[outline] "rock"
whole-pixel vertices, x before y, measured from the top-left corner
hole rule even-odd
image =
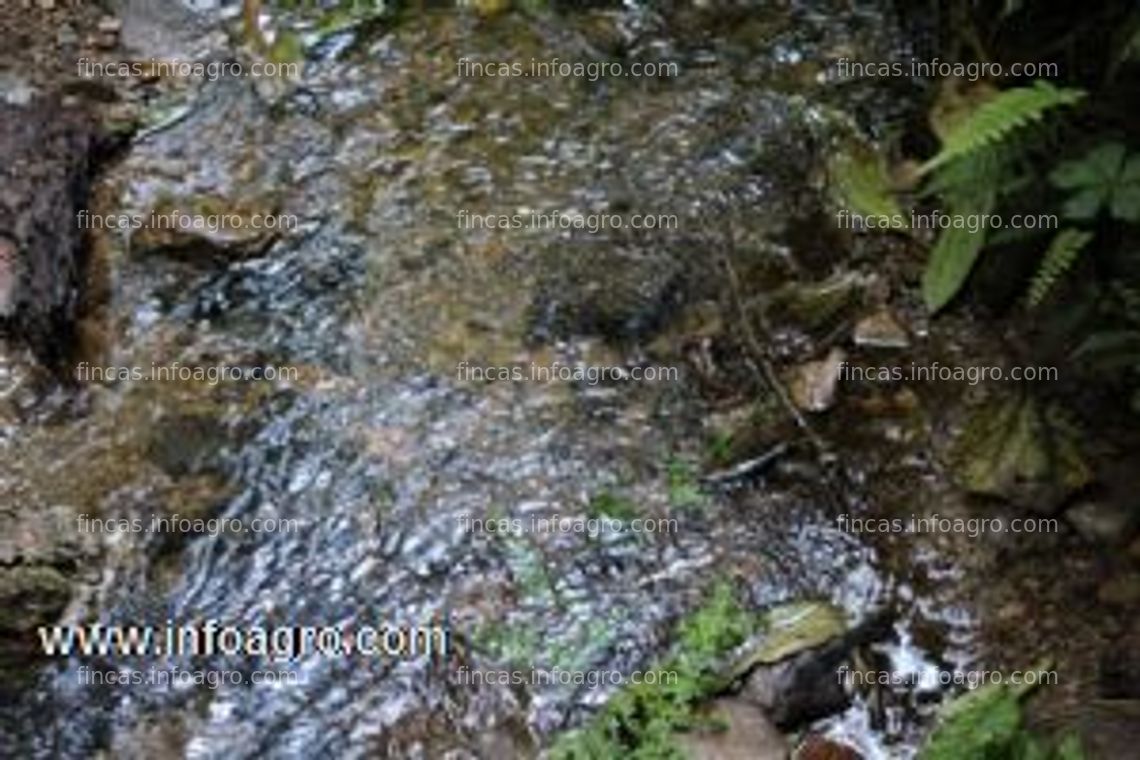
[[[792,325],[804,330],[818,330],[835,323],[840,318],[849,314],[860,300],[863,292],[869,285],[868,279],[854,272],[843,272],[817,283],[790,283],[782,287],[772,296],[771,315],[775,321]]]
[[[1043,730],[1058,733],[1075,733],[1079,738],[1086,758],[1118,758],[1135,757],[1137,748],[1140,744],[1140,700],[1088,700],[1077,706],[1075,715],[1067,714],[1055,725],[1046,726]]]
[[[890,619],[885,615],[874,616],[849,630],[842,612],[831,605],[818,603],[797,603],[774,609],[765,616],[765,631],[755,642],[745,646],[730,670],[730,678],[735,681],[746,674],[740,693],[740,698],[758,707],[780,728],[790,730],[820,718],[842,711],[849,702],[838,675],[840,666],[850,658],[852,649],[883,637],[890,630]]]
[[[43,363],[60,370],[74,347],[74,327],[80,311],[85,262],[84,234],[76,222],[78,212],[87,202],[89,180],[102,145],[94,122],[85,111],[38,100],[26,108],[0,104],[0,154],[6,158],[0,165],[0,228],[6,236],[0,274],[0,299],[8,316],[0,327],[26,341]]]
[[[57,44],[61,47],[70,47],[79,43],[79,36],[70,24],[63,24],[57,29],[56,40]]]
[[[272,204],[255,201],[240,201],[212,195],[196,195],[191,197],[161,200],[142,220],[142,226],[131,233],[131,250],[140,255],[161,254],[196,264],[224,264],[236,259],[243,259],[262,255],[282,233],[278,228],[266,229],[264,219],[274,215]]]
[[[677,735],[677,741],[687,756],[693,760],[786,760],[789,755],[789,748],[783,735],[758,709],[737,699],[726,698],[713,701],[710,718],[725,723],[724,730],[704,729]]]
[[[30,633],[40,626],[50,624],[56,620],[68,602],[71,594],[69,582],[61,572],[53,567],[39,565],[31,566],[21,566],[0,568],[0,635],[4,638]],[[18,640],[11,643],[18,645]]]
[[[1131,608],[1140,603],[1140,573],[1134,572],[1128,572],[1114,576],[1100,586],[1097,593],[1098,600],[1105,604],[1123,608]]]
[[[802,410],[812,412],[822,412],[830,408],[834,403],[842,368],[846,361],[846,354],[840,348],[833,348],[824,359],[805,363],[795,370],[789,388],[793,402]]]
[[[958,484],[974,493],[1003,498],[1017,505],[1045,514],[1054,514],[1069,496],[1090,482],[1092,475],[1078,447],[1076,434],[1056,409],[1043,410],[1032,396],[1027,394],[989,402],[974,410],[950,452],[950,468]]]
[[[1130,630],[1115,638],[1100,657],[1097,679],[1098,684],[1097,696],[1104,699],[1121,699],[1140,700],[1140,620]]]
[[[1083,538],[1093,543],[1120,544],[1130,539],[1136,521],[1135,517],[1127,506],[1118,502],[1091,500],[1077,504],[1065,512],[1065,517]]]
[[[838,668],[849,653],[845,647],[825,647],[825,651],[804,652],[776,664],[757,667],[746,679],[740,698],[764,710],[775,724],[784,729],[790,730],[844,710],[850,702],[837,675]]]
[[[853,342],[859,347],[884,348],[907,348],[909,344],[909,337],[904,328],[899,325],[888,309],[884,309],[859,321],[856,325],[853,332]]]
[[[117,18],[111,17],[105,17],[98,23],[95,43],[99,48],[106,49],[111,49],[117,46],[119,41],[122,24]]]
[[[794,760],[862,760],[862,755],[854,749],[846,745],[817,734],[810,734],[797,748],[794,755]]]
[[[0,320],[7,319],[14,315],[15,305],[17,251],[15,242],[0,233]]]
[[[38,639],[33,634],[36,628],[57,621],[71,598],[77,575],[95,555],[98,543],[79,530],[75,512],[69,507],[27,503],[21,500],[18,504],[0,502],[0,677],[3,677],[4,663],[38,654]]]

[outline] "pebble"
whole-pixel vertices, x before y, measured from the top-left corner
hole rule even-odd
[[[812,412],[822,412],[834,405],[841,369],[846,360],[846,352],[834,347],[824,359],[805,363],[796,368],[789,390],[793,401],[802,410]]]
[[[906,331],[895,319],[888,309],[884,309],[860,320],[856,325],[853,332],[853,340],[856,346],[876,348],[907,348],[910,344],[909,337]]]
[[[1114,544],[1122,543],[1130,537],[1134,522],[1131,512],[1126,506],[1113,502],[1089,500],[1078,504],[1066,511],[1065,517],[1081,536],[1091,542]]]
[[[107,16],[100,20],[97,26],[97,30],[96,43],[98,47],[105,49],[114,48],[118,43],[122,25],[120,20],[116,18]]]
[[[1130,609],[1140,603],[1140,573],[1132,572],[1114,576],[1099,587],[1097,594],[1098,600],[1105,604]]]

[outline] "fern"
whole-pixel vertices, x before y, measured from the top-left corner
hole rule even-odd
[[[1051,291],[1057,281],[1066,273],[1076,260],[1080,252],[1092,240],[1093,234],[1074,228],[1067,228],[1060,231],[1052,240],[1029,286],[1027,300],[1030,307],[1037,307]]]
[[[1064,105],[1072,105],[1084,97],[1084,91],[1073,89],[1060,89],[1039,79],[1031,86],[1005,90],[981,105],[945,136],[941,150],[920,167],[920,173],[926,174],[947,163],[975,152],[982,148],[1002,141],[1013,131],[1041,118],[1046,111]]]

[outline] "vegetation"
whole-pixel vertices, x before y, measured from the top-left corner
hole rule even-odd
[[[967,693],[948,705],[943,714],[941,723],[919,755],[919,760],[959,760],[966,757],[981,760],[1082,760],[1084,756],[1078,740],[1071,736],[1056,744],[1046,742],[1029,732],[1024,726],[1020,701],[1025,692],[1003,684],[992,684]]]
[[[1106,4],[1104,8],[1047,13],[1034,3],[936,2],[944,17],[955,19],[955,35],[941,43],[950,59],[1002,65],[1008,73],[1011,61],[1048,61],[1063,52],[1057,71],[1068,84],[993,78],[972,82],[951,78],[939,82],[928,123],[940,147],[925,159],[902,161],[892,170],[882,153],[862,145],[846,149],[831,161],[832,188],[843,206],[860,215],[892,216],[902,221],[888,228],[922,239],[906,222],[910,204],[918,211],[937,209],[958,220],[998,215],[1007,223],[1017,214],[1036,216],[1035,226],[952,225],[941,228],[932,243],[922,281],[922,296],[931,313],[948,308],[964,291],[971,290],[991,306],[1022,308],[1045,323],[1047,344],[1065,346],[1090,369],[1115,372],[1135,389],[1140,385],[1140,271],[1140,146],[1134,114],[1140,56],[1140,12]],[[886,146],[889,153],[897,153],[905,136],[912,145],[929,138],[899,134]],[[980,267],[993,273],[989,279],[975,277]],[[1133,407],[1140,411],[1140,392],[1133,393]],[[1005,284],[1012,281],[1020,284],[1012,292]]]
[[[696,708],[719,688],[721,681],[717,674],[717,663],[724,654],[742,643],[758,628],[759,618],[746,610],[737,602],[729,584],[723,582],[713,590],[710,601],[678,625],[676,651],[657,668],[658,683],[641,683],[630,685],[614,696],[586,727],[565,735],[553,747],[551,756],[560,760],[608,760],[627,757],[650,759],[682,757],[672,735],[701,724]]]

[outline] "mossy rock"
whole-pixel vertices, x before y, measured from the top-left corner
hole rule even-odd
[[[809,332],[824,328],[851,314],[854,308],[860,304],[866,284],[865,279],[854,272],[844,272],[815,283],[791,283],[784,286],[773,294],[771,302],[771,315],[778,321],[791,324]]]
[[[1068,496],[1091,482],[1092,474],[1079,449],[1076,432],[1055,408],[1044,409],[1032,396],[1023,395],[986,403],[973,412],[950,453],[950,464],[956,481],[972,493],[1002,498],[1035,511],[1051,513],[1057,510]]]
[[[69,601],[71,594],[70,584],[61,572],[52,567],[40,565],[21,565],[0,570],[0,633],[13,633],[22,634],[32,631],[39,626],[49,624],[57,618]]]
[[[804,601],[780,605],[766,612],[761,618],[760,629],[762,633],[743,648],[739,657],[735,658],[726,673],[726,682],[733,682],[758,666],[776,663],[806,650],[816,648],[847,633],[847,626],[844,614],[840,609],[828,603],[816,601]]]

